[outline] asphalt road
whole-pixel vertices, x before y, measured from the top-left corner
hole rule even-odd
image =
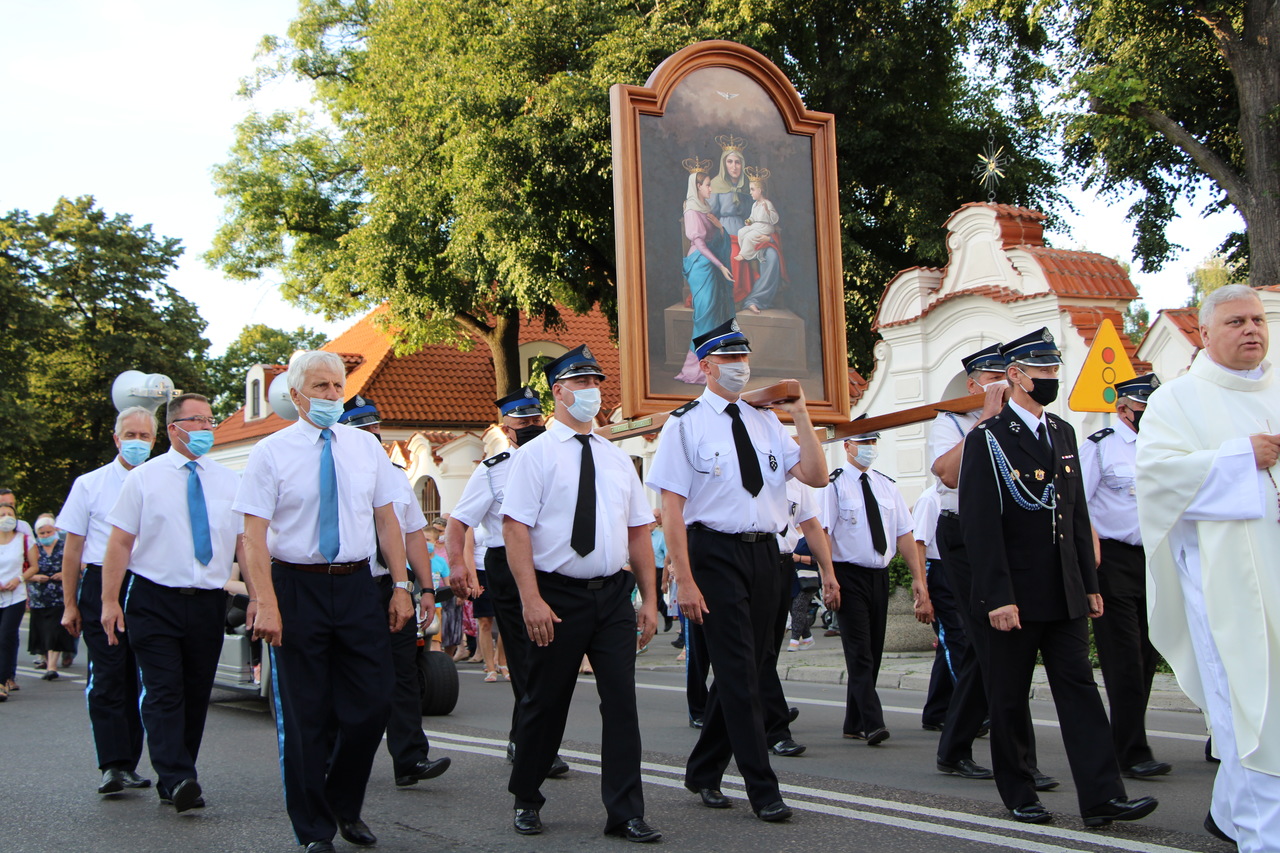
[[[1157,780],[1127,782],[1130,796],[1149,794],[1160,797],[1160,810],[1143,822],[1084,831],[1051,703],[1033,703],[1041,769],[1063,779],[1063,787],[1042,797],[1058,818],[1048,826],[1028,827],[1008,821],[992,782],[963,781],[934,772],[935,735],[918,726],[923,694],[912,691],[881,691],[893,737],[879,748],[840,738],[844,688],[834,685],[787,682],[788,696],[802,711],[792,731],[809,749],[802,757],[772,759],[796,817],[786,824],[764,824],[751,816],[738,777],[726,776],[724,790],[735,801],[732,810],[709,811],[681,786],[683,762],[697,735],[686,723],[681,674],[667,670],[637,673],[645,755],[644,774],[648,821],[665,834],[661,850],[739,853],[782,851],[1110,851],[1227,850],[1202,830],[1214,769],[1203,758],[1203,724],[1198,714],[1154,711],[1148,719],[1157,756],[1174,764],[1174,773]],[[43,682],[24,664],[17,679],[23,688],[0,708],[0,850],[18,853],[33,851],[297,851],[283,807],[274,727],[264,702],[214,694],[199,767],[208,807],[178,816],[149,790],[101,798],[83,696],[85,668],[79,663],[57,682]],[[449,717],[423,718],[434,756],[451,755],[452,769],[435,780],[397,790],[386,751],[378,755],[363,815],[385,851],[619,851],[627,842],[602,836],[604,811],[599,802],[599,720],[594,681],[586,675],[579,680],[562,754],[574,768],[566,777],[545,783],[544,835],[524,839],[513,834],[504,750],[512,696],[506,683],[483,684],[479,667],[463,665],[460,704]],[[986,763],[988,749],[980,743],[976,757]],[[357,849],[336,840],[339,851]]]

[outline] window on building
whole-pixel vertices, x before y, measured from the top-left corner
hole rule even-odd
[[[257,419],[261,417],[261,400],[262,396],[261,389],[261,381],[255,378],[251,384],[251,391],[249,404],[250,418]]]
[[[441,516],[441,502],[439,490],[433,478],[428,477],[421,481],[418,488],[421,508],[426,519],[430,523]]]

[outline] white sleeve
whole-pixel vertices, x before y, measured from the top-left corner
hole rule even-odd
[[[940,456],[944,455],[965,439],[965,433],[956,420],[944,413],[936,418],[931,425],[928,443],[929,461],[930,469]]]
[[[404,512],[401,521],[402,533],[406,535],[424,529],[427,525],[427,521],[417,501],[411,500],[404,504],[398,504],[397,507],[404,506]]]
[[[232,508],[236,512],[269,520],[274,517],[278,497],[274,461],[268,445],[259,443],[251,451],[240,481]]]
[[[463,492],[450,516],[463,524],[473,529],[480,526],[494,500],[489,481],[488,469],[483,462],[473,471],[465,486]],[[515,460],[513,459],[499,464],[515,465]]]
[[[793,520],[796,527],[808,520],[819,515],[813,489],[807,485],[801,483],[797,493],[797,510]]]
[[[140,483],[141,477],[140,468],[135,468],[125,478],[115,504],[106,519],[109,524],[135,536],[140,532],[140,524],[143,500],[143,491]]]
[[[70,534],[82,536],[87,536],[89,528],[89,517],[87,489],[83,475],[74,481],[72,488],[56,520],[56,526]]]
[[[1183,515],[1183,521],[1222,521],[1255,519],[1263,517],[1263,510],[1266,493],[1266,473],[1257,468],[1250,437],[1241,437],[1224,442],[1219,449],[1208,475]],[[1242,488],[1246,483],[1256,483],[1256,488]]]
[[[648,499],[643,485],[632,468],[629,472],[631,485],[629,501],[630,505],[627,526],[631,528],[648,525],[656,519],[648,503]],[[628,468],[630,464],[628,459]]]
[[[536,525],[543,502],[543,481],[546,473],[538,443],[530,442],[515,456],[506,486],[502,510],[503,515],[530,527]],[[558,440],[553,435],[543,441]]]
[[[688,430],[688,426],[683,426],[683,417],[671,416],[660,432],[659,443],[646,482],[647,486],[657,492],[664,490],[670,491],[683,497],[688,498],[692,489],[693,467],[685,457],[685,440],[688,436],[682,436],[681,430]]]
[[[361,433],[370,438],[376,447],[375,460],[376,480],[373,493],[372,506],[376,508],[392,503],[407,503],[403,487],[407,481],[404,473],[393,464],[382,448],[381,444],[369,433]]]
[[[1079,449],[1080,462],[1084,497],[1087,503],[1093,499],[1100,482],[1102,472],[1100,463],[1101,447],[1099,443],[1087,439]]]
[[[892,489],[895,503],[895,513],[898,519],[898,528],[895,533],[895,537],[912,533],[913,529],[913,520],[911,512],[907,506],[900,490],[896,486]]]
[[[939,511],[936,496],[932,496],[927,493],[917,501],[912,513],[913,525],[913,536],[918,541],[924,543],[927,547],[932,544],[935,537]]]

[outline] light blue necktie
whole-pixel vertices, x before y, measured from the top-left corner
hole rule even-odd
[[[184,465],[189,471],[187,483],[187,501],[195,556],[200,563],[207,566],[212,558],[212,548],[207,508],[204,494],[198,472],[198,467],[196,461],[190,461]]]
[[[320,493],[319,516],[319,550],[327,562],[334,563],[340,550],[339,521],[336,472],[332,449],[332,431],[324,428],[320,434],[324,444],[321,452],[319,485]]]

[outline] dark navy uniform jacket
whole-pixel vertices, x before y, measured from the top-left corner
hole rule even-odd
[[[999,414],[970,431],[965,440],[959,485],[960,518],[964,541],[973,572],[972,613],[983,618],[991,611],[1015,603],[1021,620],[1044,621],[1079,618],[1088,615],[1087,594],[1099,593],[1088,511],[1084,495],[1078,448],[1073,427],[1056,415],[1045,413],[1053,448],[1052,457],[1015,411],[1006,405]],[[1051,482],[1056,493],[1056,509],[1043,509],[1036,505]],[[1026,489],[1010,489],[1018,481]]]

